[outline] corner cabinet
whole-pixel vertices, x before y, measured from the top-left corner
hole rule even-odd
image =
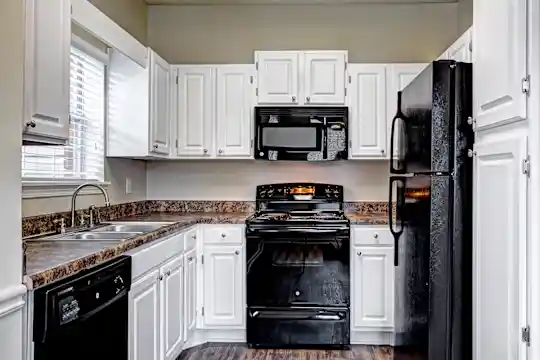
[[[465,32],[447,49],[441,55],[437,60],[452,60],[460,62],[472,63],[472,28],[470,28]]]
[[[255,56],[257,71],[257,103],[261,105],[271,104],[292,105],[341,105],[345,104],[346,89],[345,72],[347,64],[347,51],[256,51]]]
[[[150,84],[151,88],[150,93],[150,151],[158,154],[169,155],[170,149],[170,67],[168,63],[154,52],[150,50]]]
[[[387,151],[387,114],[386,101],[387,93],[386,89],[387,75],[387,67],[383,64],[350,64],[348,69],[349,77],[349,92],[347,102],[349,109],[349,159],[378,158],[385,158]]]
[[[254,65],[223,65],[213,66],[181,65],[172,67],[177,82],[173,118],[173,127],[176,138],[176,149],[172,157],[185,158],[252,158],[252,140],[253,86],[255,71]]]
[[[526,359],[527,344],[521,341],[521,329],[527,326],[527,214],[528,200],[527,187],[528,177],[522,171],[522,163],[527,155],[527,137],[523,135],[514,135],[502,132],[498,134],[489,134],[475,142],[473,201],[473,336],[474,351],[473,359],[506,359],[511,353],[513,358]],[[486,329],[497,329],[497,331],[486,331]]]
[[[25,24],[24,107],[22,130],[24,143],[61,145],[65,145],[69,137],[70,69],[71,21],[70,0],[49,0],[45,2],[38,0],[25,0]]]
[[[527,115],[528,72],[527,67],[527,1],[501,0],[473,0],[473,43],[474,47],[473,58],[474,65],[473,84],[482,84],[473,87],[473,111],[476,122],[475,130],[490,128],[499,125],[524,119]]]

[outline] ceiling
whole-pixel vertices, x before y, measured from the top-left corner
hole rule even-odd
[[[410,4],[433,3],[454,3],[459,1],[457,0],[145,0],[150,5],[258,5],[281,4],[305,5],[326,4],[330,5],[347,4]]]

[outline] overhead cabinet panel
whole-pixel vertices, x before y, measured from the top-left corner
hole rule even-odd
[[[298,104],[299,100],[298,96],[299,76],[299,62],[300,54],[297,52],[273,51],[256,52],[256,59],[258,70],[258,102],[261,104]]]
[[[344,104],[345,100],[345,65],[347,60],[347,56],[346,52],[308,52],[304,54],[304,72],[303,76],[304,92],[304,101],[305,105],[314,104]]]
[[[170,150],[170,69],[169,64],[155,53],[151,52],[150,56],[151,78],[151,84],[152,88],[151,92],[150,107],[151,114],[150,119],[150,143],[151,147],[149,151],[161,154],[168,155]]]

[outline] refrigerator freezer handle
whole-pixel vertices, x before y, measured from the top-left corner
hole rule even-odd
[[[403,225],[402,214],[400,214],[399,219],[395,222],[398,226],[397,221],[401,221],[401,225],[400,225],[398,230],[394,229],[393,208],[392,202],[393,200],[393,182],[403,182],[403,179],[399,177],[390,177],[389,192],[389,200],[388,204],[389,208],[388,215],[389,213],[389,224],[390,230],[394,238],[394,266],[398,267],[399,263],[398,259],[399,247],[399,238],[403,232]],[[401,211],[402,201],[400,203],[401,198],[404,194],[397,193],[398,196],[396,204],[396,213]]]

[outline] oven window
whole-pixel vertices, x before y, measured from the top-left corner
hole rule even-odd
[[[317,128],[313,127],[262,127],[262,144],[264,147],[279,148],[298,148],[318,150],[317,145]]]

